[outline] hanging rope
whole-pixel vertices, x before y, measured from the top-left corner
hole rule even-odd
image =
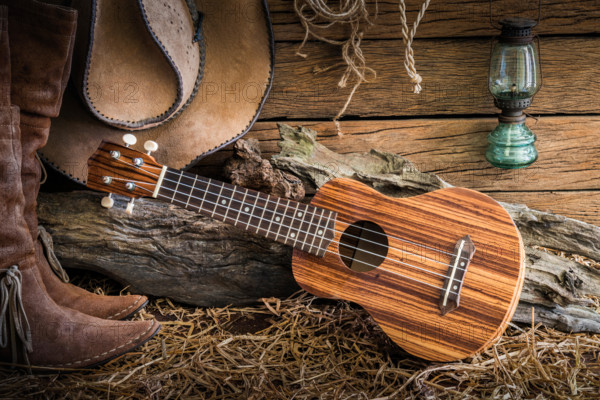
[[[366,66],[366,61],[360,46],[364,32],[363,24],[372,25],[367,8],[365,0],[342,0],[336,10],[326,5],[326,0],[294,0],[295,10],[305,30],[305,36],[297,51],[297,55],[306,58],[307,56],[302,50],[310,36],[320,41],[342,47],[342,55],[346,68],[338,83],[338,87],[345,88],[350,80],[354,80],[353,87],[344,105],[333,119],[339,135],[341,135],[339,120],[345,112],[354,94],[362,82],[368,82],[367,75],[372,74],[374,78],[376,74],[373,69]],[[350,26],[350,35],[347,39],[342,41],[330,39],[318,33],[319,30],[327,29],[336,24]],[[321,73],[339,65],[339,64],[325,68],[315,68],[315,73]]]
[[[403,41],[405,45],[405,56],[404,65],[408,75],[411,79],[411,83],[413,86],[413,93],[419,94],[422,89],[420,85],[422,78],[416,70],[413,50],[412,45],[416,32],[418,26],[424,16],[427,9],[430,3],[430,0],[425,0],[423,3],[411,30],[409,32],[404,0],[399,0],[399,7],[402,26],[402,31]]]
[[[335,8],[330,7],[325,0],[294,0],[294,8],[305,30],[305,34],[296,54],[304,58],[308,57],[302,50],[310,37],[326,43],[342,47],[342,55],[346,68],[338,83],[338,87],[345,88],[350,81],[354,81],[352,89],[346,101],[333,120],[339,135],[341,135],[339,120],[345,113],[356,91],[361,84],[369,81],[368,76],[376,77],[376,71],[366,65],[366,60],[360,46],[364,35],[365,27],[373,25],[367,7],[366,0],[340,0]],[[413,92],[418,94],[421,90],[421,77],[416,70],[412,45],[418,24],[422,19],[431,0],[425,0],[415,21],[412,30],[408,29],[404,0],[399,0],[399,7],[401,16],[403,41],[405,45],[405,67],[413,85]],[[323,32],[336,24],[350,27],[350,36],[344,40],[335,40],[326,37],[318,32]],[[325,68],[315,68],[314,73],[324,72],[340,65],[336,64]],[[374,19],[378,16],[378,4],[376,0]]]
[[[32,346],[31,329],[22,302],[22,276],[17,265],[14,265],[9,268],[0,271],[4,273],[4,277],[0,281],[0,347],[4,348],[8,345],[10,340],[10,346],[13,364],[18,363],[18,355],[20,351],[23,355],[25,362],[29,364],[27,353],[32,352]]]

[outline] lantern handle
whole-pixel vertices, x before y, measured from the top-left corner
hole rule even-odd
[[[501,27],[499,24],[495,24],[493,20],[492,3],[493,0],[490,0],[489,4],[490,16],[490,25],[495,28],[497,29],[501,29]],[[537,24],[538,26],[541,20],[541,16],[542,0],[538,0],[538,13]]]

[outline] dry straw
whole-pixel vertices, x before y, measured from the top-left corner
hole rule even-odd
[[[38,372],[32,375],[20,370],[0,369],[0,398],[153,399],[478,399],[596,399],[600,397],[600,335],[563,333],[538,326],[520,327],[512,325],[494,346],[473,358],[453,363],[431,363],[411,357],[389,341],[366,313],[358,307],[344,302],[320,300],[305,293],[300,293],[287,300],[265,299],[262,304],[253,307],[197,308],[181,306],[163,298],[153,300],[147,312],[137,318],[150,318],[152,313],[162,322],[163,329],[155,338],[138,350],[94,370],[65,373]],[[84,276],[74,281],[96,287],[98,292],[115,292],[105,280],[97,281]]]

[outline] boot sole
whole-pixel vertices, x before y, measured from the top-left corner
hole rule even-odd
[[[148,298],[145,302],[136,309],[129,314],[122,318],[122,320],[127,320],[129,319],[146,307],[149,302]]]
[[[151,339],[161,330],[161,326],[159,323],[154,332],[147,338],[143,341],[124,351],[111,357],[94,364],[81,368],[83,369],[92,369],[103,365],[121,356],[134,350],[148,342]]]

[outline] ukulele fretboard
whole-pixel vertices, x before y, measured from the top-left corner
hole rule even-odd
[[[256,191],[240,187],[178,170],[167,168],[156,197],[201,214],[233,225],[312,254],[322,257],[334,236],[334,228],[337,215],[332,211],[293,201],[272,196]]]

